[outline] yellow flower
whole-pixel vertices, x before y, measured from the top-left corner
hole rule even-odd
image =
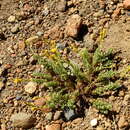
[[[52,53],[56,53],[58,51],[56,50],[58,49],[54,48],[50,50]]]
[[[23,80],[19,78],[15,78],[14,80],[14,84],[15,82],[16,84],[22,81]]]

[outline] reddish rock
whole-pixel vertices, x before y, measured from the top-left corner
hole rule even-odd
[[[61,125],[59,124],[50,124],[52,125],[47,125],[46,128],[46,130],[61,130]]]
[[[130,8],[130,0],[124,0],[123,5],[124,8],[129,10]]]
[[[115,10],[114,11],[112,15],[113,20],[114,19],[117,18],[120,14],[121,10],[122,9],[118,8]]]
[[[42,97],[37,99],[34,101],[34,103],[35,105],[41,107],[46,104],[46,100]]]
[[[59,39],[63,37],[63,34],[61,30],[60,31],[60,26],[58,25],[56,25],[48,31],[45,32],[44,37],[44,38],[48,38],[49,37],[53,40]]]
[[[66,27],[65,32],[67,36],[72,36],[70,37],[76,38],[77,37],[79,32],[82,25],[82,18],[80,16],[76,14],[77,15],[73,15],[67,20],[67,24]]]

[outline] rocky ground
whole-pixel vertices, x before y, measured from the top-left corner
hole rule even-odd
[[[35,53],[43,51],[47,46],[51,46],[50,42],[46,43],[43,39],[55,40],[56,45],[64,55],[67,53],[65,47],[70,51],[69,55],[72,59],[73,53],[70,53],[77,48],[87,47],[91,51],[96,43],[100,43],[104,49],[113,48],[116,50],[121,51],[122,62],[124,65],[129,65],[130,59],[130,10],[130,0],[0,0],[0,124],[1,130],[21,130],[29,128],[31,130],[103,130],[126,130],[130,129],[130,116],[129,118],[130,110],[130,80],[124,81],[125,89],[121,90],[117,96],[111,95],[107,100],[113,104],[113,111],[116,112],[109,116],[105,116],[99,113],[95,108],[91,107],[85,110],[85,116],[70,120],[75,113],[71,111],[64,113],[60,111],[50,112],[46,113],[39,110],[34,110],[25,102],[33,102],[38,106],[44,105],[45,101],[46,93],[42,91],[42,88],[36,86],[38,85],[28,81],[31,77],[32,72],[40,70],[40,66],[35,63],[33,56]],[[63,114],[69,121],[65,121],[61,118]],[[24,82],[19,82],[17,81],[24,78]],[[39,97],[38,99],[34,99],[34,97]],[[31,43],[31,45],[26,44],[24,43]],[[102,29],[103,34],[100,33]],[[101,34],[102,38],[99,38]]]

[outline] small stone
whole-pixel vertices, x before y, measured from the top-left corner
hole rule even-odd
[[[61,44],[62,43],[57,43],[56,46],[56,48],[60,50],[64,50],[65,49],[65,45]]]
[[[50,13],[49,12],[48,8],[45,8],[42,12],[44,16],[46,16]]]
[[[53,118],[54,120],[58,120],[60,117],[62,113],[62,111],[56,111]]]
[[[129,11],[130,7],[130,0],[124,0],[123,5],[124,9],[128,9]]]
[[[29,82],[24,88],[27,93],[32,94],[36,91],[37,87],[37,83],[33,82]]]
[[[8,22],[13,23],[14,23],[16,19],[15,16],[12,15],[8,18]]]
[[[24,129],[31,128],[33,126],[36,120],[31,114],[23,113],[25,112],[21,112],[19,113],[13,114],[10,119],[13,123],[13,124],[15,127],[26,128]]]
[[[128,122],[126,120],[125,116],[122,115],[119,120],[118,123],[119,128],[123,128],[128,126]]]
[[[59,124],[50,124],[52,125],[47,125],[46,128],[46,130],[61,130],[61,125]]]
[[[68,109],[64,111],[64,115],[67,121],[74,119],[76,116],[74,110],[70,109]]]
[[[66,10],[67,3],[66,0],[62,0],[58,3],[57,10],[63,12]]]
[[[43,34],[43,32],[39,31],[38,30],[37,34],[40,38]]]
[[[46,102],[45,98],[41,97],[41,98],[36,99],[34,102],[35,105],[41,107],[46,104]]]
[[[21,95],[17,95],[15,99],[18,101],[19,100],[21,100],[22,96]]]
[[[66,35],[71,37],[76,38],[78,35],[82,25],[82,18],[77,14],[73,15],[67,20],[67,23],[65,31]]]
[[[98,122],[96,118],[92,120],[91,119],[90,123],[92,127],[93,127],[97,126]]]
[[[28,44],[38,41],[36,40],[38,40],[38,36],[33,36],[29,38],[24,42]]]
[[[48,113],[47,113],[45,118],[47,119],[45,120],[51,121],[52,119],[53,114],[54,113],[50,112]]]
[[[11,32],[15,34],[16,33],[19,31],[19,25],[17,23],[11,30]]]

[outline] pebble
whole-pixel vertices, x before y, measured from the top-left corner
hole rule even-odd
[[[29,38],[24,42],[29,44],[36,41],[37,39],[38,41],[38,36],[33,36]]]
[[[64,50],[65,49],[65,45],[64,45],[61,43],[57,43],[56,46],[56,48],[60,50]]]
[[[53,114],[54,113],[50,112],[48,113],[47,113],[45,118],[47,119],[45,120],[51,121],[53,116]]]
[[[21,95],[17,95],[15,99],[17,100],[21,100],[22,96]]]
[[[37,83],[33,82],[29,82],[24,88],[24,89],[27,93],[32,94],[36,91],[37,87]]]
[[[130,0],[124,0],[123,5],[124,9],[126,9],[130,10]]]
[[[12,115],[10,119],[13,123],[13,124],[15,127],[26,128],[24,129],[31,128],[33,126],[36,120],[31,114],[29,114],[22,112],[18,112],[20,113],[16,113]]]
[[[43,34],[43,32],[42,31],[38,31],[37,34],[40,38]]]
[[[42,12],[44,16],[46,16],[50,13],[49,12],[48,8],[45,8]]]
[[[53,118],[55,120],[57,120],[61,117],[62,111],[56,111]]]
[[[13,23],[14,23],[16,19],[15,16],[12,15],[8,18],[8,22]]]
[[[58,3],[57,10],[62,12],[66,11],[66,8],[67,4],[66,0],[62,0]]]
[[[74,110],[70,109],[64,111],[64,115],[67,121],[74,119],[76,115],[75,114]]]
[[[46,102],[45,98],[41,97],[41,98],[36,99],[34,102],[35,105],[39,107],[41,107],[46,104]]]
[[[90,122],[90,125],[93,127],[97,126],[98,122],[99,121],[95,118],[96,119],[92,119]]]
[[[46,128],[46,130],[61,130],[61,125],[59,124],[50,124],[52,125],[47,125]]]
[[[81,27],[82,25],[82,18],[77,14],[75,14],[71,16],[67,21],[67,23],[65,31],[66,35],[74,38],[77,38],[78,35]]]
[[[16,33],[19,31],[19,25],[17,23],[15,26],[11,28],[11,32],[15,34]]]

